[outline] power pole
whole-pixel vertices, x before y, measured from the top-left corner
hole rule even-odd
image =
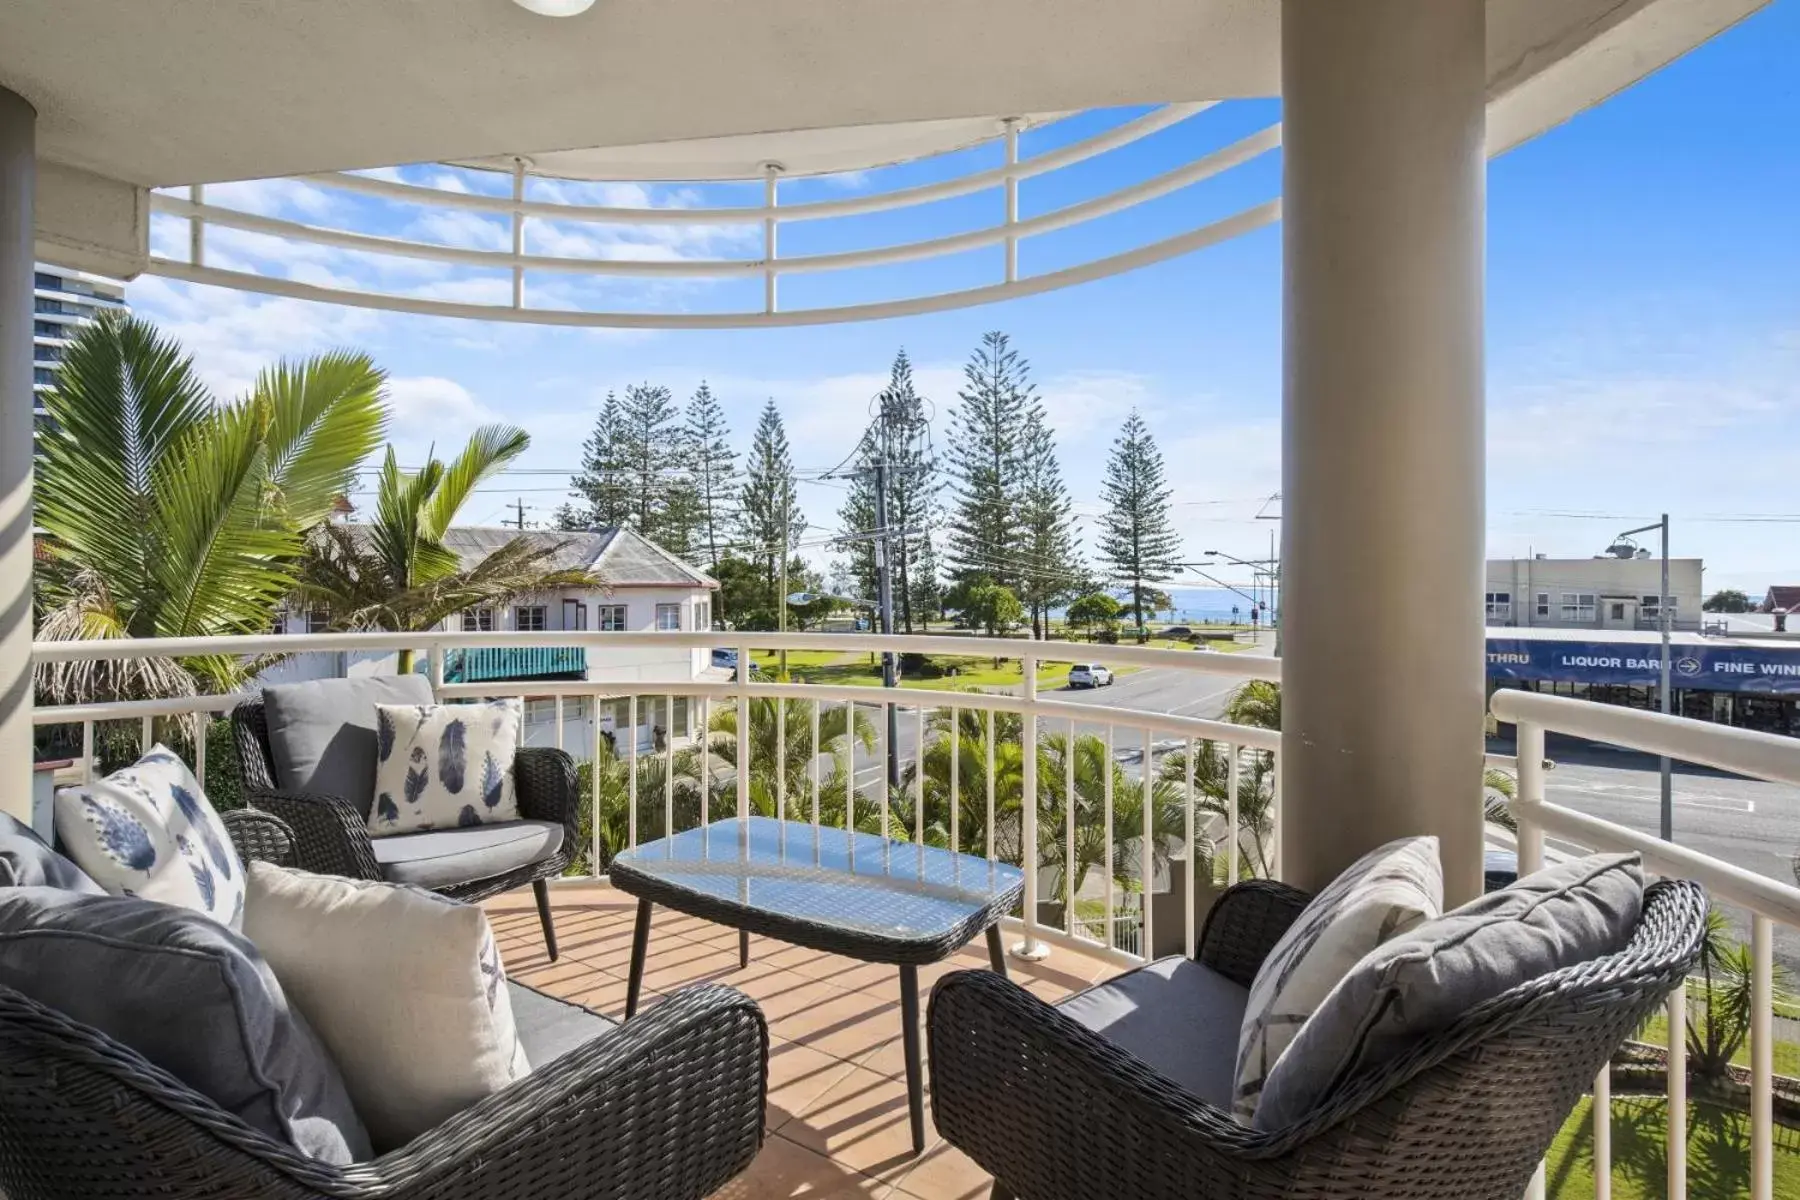
[[[875,485],[876,526],[873,547],[877,572],[879,633],[891,636],[893,619],[886,491],[888,431],[883,413],[882,434],[878,448],[879,457],[874,465]],[[897,749],[898,714],[892,702],[885,704],[887,732],[887,766],[889,788],[897,788],[900,782],[899,761]],[[885,650],[882,659],[883,688],[897,688],[897,661],[891,650]]]
[[[525,519],[522,498],[516,500],[516,518],[512,522],[502,521],[503,526],[510,523],[521,532],[525,529]]]
[[[785,488],[783,494],[781,523],[782,531],[782,546],[780,566],[780,581],[777,599],[778,609],[778,631],[784,635],[787,629],[789,540],[790,498]],[[788,655],[784,637],[779,654],[779,681],[786,682],[788,678]]]

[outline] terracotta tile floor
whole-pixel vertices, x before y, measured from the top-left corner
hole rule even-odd
[[[653,1004],[660,994],[705,980],[728,983],[759,1001],[771,1033],[767,1141],[752,1167],[715,1195],[716,1200],[762,1200],[864,1196],[908,1200],[985,1200],[990,1180],[975,1164],[937,1137],[926,1098],[927,1150],[915,1158],[908,1129],[897,970],[752,937],[750,966],[738,969],[736,931],[659,909],[651,931],[642,1004]],[[604,887],[578,887],[553,892],[561,958],[549,963],[529,892],[512,893],[487,905],[510,977],[622,1020],[636,901]],[[1041,964],[1009,963],[1013,978],[1053,1000],[1119,969],[1060,948]],[[948,962],[920,970],[922,1013],[932,984],[948,970],[988,967],[984,942],[978,941]]]

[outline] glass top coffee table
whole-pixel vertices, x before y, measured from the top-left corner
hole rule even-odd
[[[1017,867],[947,850],[799,822],[755,817],[720,821],[641,845],[616,857],[609,870],[613,885],[639,899],[627,992],[626,1019],[634,1016],[640,994],[653,904],[740,930],[740,965],[747,965],[749,933],[869,962],[895,964],[899,969],[911,1129],[916,1154],[924,1148],[917,967],[943,960],[985,932],[993,970],[1006,973],[997,923],[1021,900],[1024,876]]]

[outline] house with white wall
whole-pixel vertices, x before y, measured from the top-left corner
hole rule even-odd
[[[703,631],[712,628],[717,581],[629,528],[571,532],[518,530],[502,527],[456,527],[448,531],[443,541],[470,569],[509,541],[521,536],[553,550],[546,567],[589,571],[601,581],[599,587],[557,589],[518,598],[510,604],[466,610],[443,621],[445,632],[560,631],[606,632]],[[514,682],[533,679],[582,679],[599,683],[688,683],[710,670],[710,650],[651,646],[496,647],[454,650],[446,656],[446,682]],[[393,673],[396,655],[314,651],[298,655],[264,672],[259,681],[270,684],[321,678]],[[630,724],[628,700],[603,698],[595,709],[585,697],[564,700],[564,745],[573,750],[591,746],[598,729],[616,734]],[[675,697],[671,715],[662,698],[639,700],[638,741],[647,750],[672,733],[678,740],[691,734],[687,697]],[[553,700],[526,700],[527,744],[555,743]],[[327,612],[290,609],[277,615],[276,633],[324,632],[330,622]]]

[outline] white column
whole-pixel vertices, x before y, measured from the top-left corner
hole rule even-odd
[[[1432,833],[1440,839],[1449,904],[1479,892],[1483,688],[1484,450],[1483,319],[1485,14],[1483,0],[1283,0],[1284,194],[1284,547],[1283,862],[1288,880],[1314,890],[1362,852],[1395,836]]]
[[[29,822],[31,814],[32,770],[31,680],[32,590],[33,317],[33,201],[35,185],[35,110],[20,97],[0,87],[0,809]]]

